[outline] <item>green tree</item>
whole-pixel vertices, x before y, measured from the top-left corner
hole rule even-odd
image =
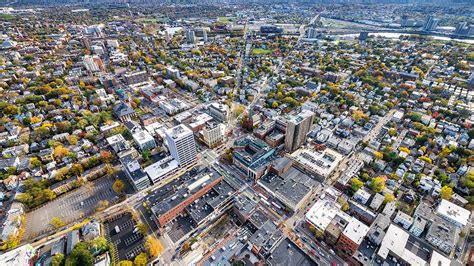
[[[356,177],[351,179],[351,189],[355,192],[361,188],[364,184],[359,178]]]
[[[64,254],[60,253],[58,253],[54,255],[52,259],[51,265],[54,266],[63,266],[65,263],[65,258]]]
[[[66,259],[65,264],[67,266],[86,266],[93,265],[94,259],[94,257],[85,242],[79,242],[73,249],[70,254]]]

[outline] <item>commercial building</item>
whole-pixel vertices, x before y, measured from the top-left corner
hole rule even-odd
[[[117,153],[130,149],[130,145],[129,145],[128,141],[126,141],[122,134],[118,134],[107,138],[107,142],[112,149]]]
[[[152,182],[156,184],[165,178],[175,173],[178,169],[178,161],[177,161],[171,157],[166,157],[149,166],[144,169],[146,173]]]
[[[137,160],[132,160],[123,163],[123,169],[135,190],[138,191],[142,190],[150,186],[150,179],[140,166],[140,165]]]
[[[304,203],[311,195],[314,189],[319,183],[301,171],[291,166],[291,160],[282,157],[279,161],[285,161],[280,164],[282,169],[281,171],[275,170],[276,166],[272,165],[267,175],[265,175],[258,180],[258,184],[274,197],[284,204],[285,207],[293,211],[300,209]],[[289,164],[288,168],[283,164]]]
[[[349,257],[351,257],[357,250],[362,241],[365,238],[370,228],[360,221],[355,218],[352,218],[347,225],[342,233],[340,237],[337,245],[337,249],[343,254]]]
[[[451,202],[447,200],[442,199],[436,210],[436,213],[447,221],[451,223],[460,228],[466,226],[468,222],[470,219],[471,212],[470,211]]]
[[[258,179],[263,175],[270,163],[271,156],[274,154],[274,149],[270,148],[265,142],[252,136],[247,136],[242,138],[235,141],[234,146],[233,160],[235,165],[240,168],[247,173],[247,176],[251,178]]]
[[[135,72],[127,74],[124,75],[125,81],[128,85],[131,85],[144,82],[148,80],[147,73],[146,71],[137,71],[139,72]]]
[[[225,122],[229,120],[230,116],[229,108],[227,105],[213,102],[215,103],[213,103],[209,104],[208,109],[210,115],[216,119],[222,122]]]
[[[426,20],[424,25],[423,26],[423,31],[432,31],[436,30],[439,20],[435,18],[432,16],[428,16],[428,18]]]
[[[95,56],[85,55],[83,59],[83,64],[87,71],[94,72],[104,71],[105,69],[104,65],[102,61],[99,56],[93,55]]]
[[[428,246],[410,236],[408,232],[393,224],[388,227],[377,254],[380,259],[389,263],[397,262],[403,265],[427,265],[429,261],[430,253]]]
[[[224,141],[225,131],[225,125],[221,123],[209,122],[207,122],[205,126],[201,131],[203,140],[206,145],[210,148],[216,147],[216,146],[220,144]]]
[[[196,144],[194,139],[193,132],[188,128],[182,124],[179,125],[165,131],[166,138],[171,155],[175,160],[177,160],[180,166],[190,165],[189,164],[195,161],[197,155]]]
[[[309,131],[311,126],[313,122],[314,114],[313,112],[307,110],[303,110],[297,115],[291,116],[287,118],[287,123],[285,139],[285,149],[290,152],[292,152],[299,148],[306,140],[306,136]]]
[[[439,216],[435,216],[432,220],[431,225],[427,233],[425,238],[427,242],[436,247],[445,253],[450,254],[454,249],[459,236],[459,228],[455,225],[447,221]]]
[[[342,159],[343,157],[342,155],[335,151],[327,148],[323,151],[319,151],[308,149],[300,149],[291,154],[290,158],[294,161],[296,166],[316,176],[320,181],[324,180],[331,175]]]
[[[147,131],[143,130],[136,131],[132,136],[134,140],[134,141],[141,151],[150,150],[155,148],[156,147],[156,143],[154,139]]]
[[[189,206],[204,195],[221,181],[223,180],[223,177],[216,172],[211,170],[196,174],[197,175],[187,180],[182,184],[178,183],[171,183],[149,195],[146,199],[146,203],[157,220],[158,224],[162,228],[184,211]]]

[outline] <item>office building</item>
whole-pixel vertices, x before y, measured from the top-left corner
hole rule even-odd
[[[166,138],[171,156],[176,160],[177,160],[180,166],[185,166],[195,161],[197,155],[196,146],[193,134],[191,130],[182,124],[179,125],[165,131]]]
[[[140,165],[137,160],[129,160],[131,161],[124,162],[122,166],[130,182],[136,191],[138,191],[142,190],[146,188],[150,185],[150,180],[147,175],[140,166]]]
[[[212,148],[220,144],[224,141],[225,127],[225,125],[221,123],[209,122],[207,122],[202,130],[202,135],[204,143],[210,148]]]
[[[227,105],[214,102],[215,103],[211,103],[208,107],[209,114],[216,119],[222,122],[225,122],[229,120],[230,115],[229,108]]]
[[[145,130],[140,130],[136,132],[132,135],[134,142],[135,142],[141,151],[150,150],[155,148],[156,147],[156,143],[153,137]]]
[[[434,18],[433,16],[429,16],[426,20],[424,25],[423,27],[423,31],[432,31],[436,30],[439,20]]]
[[[87,71],[92,72],[98,72],[106,70],[102,61],[98,56],[94,55],[95,56],[86,55],[83,59],[83,64]]]
[[[290,116],[287,120],[287,125],[285,139],[285,148],[288,152],[292,152],[299,148],[306,140],[306,136],[309,131],[313,121],[314,113],[307,110],[302,110],[298,115]]]
[[[338,248],[344,255],[348,255],[350,257],[356,252],[363,240],[369,231],[369,227],[360,221],[353,217],[345,228],[340,237],[338,243]]]
[[[186,31],[186,38],[188,43],[195,43],[195,32],[193,30],[189,29],[187,30]]]
[[[273,155],[275,150],[271,148],[263,141],[252,136],[246,136],[246,137],[236,140],[234,144],[234,148],[233,161],[236,166],[240,168],[247,173],[247,177],[257,179],[263,175],[269,165],[271,160],[271,156]]]

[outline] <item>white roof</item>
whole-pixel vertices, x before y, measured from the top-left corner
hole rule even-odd
[[[189,128],[182,124],[181,124],[169,129],[165,132],[168,137],[174,139],[180,139],[186,136],[190,135],[194,134],[193,133]]]
[[[436,266],[441,265],[451,265],[451,260],[448,258],[442,255],[434,250],[431,256],[430,265]]]
[[[149,166],[144,169],[145,171],[153,182],[155,182],[161,178],[162,177],[178,168],[178,162],[171,157],[169,156]]]
[[[340,206],[336,202],[324,199],[317,201],[309,210],[306,214],[306,220],[318,229],[324,231],[339,211],[340,213]]]
[[[140,131],[139,131],[134,134],[133,133],[133,138],[137,144],[141,144],[146,143],[152,141],[154,141],[154,139],[147,131],[143,130],[142,130]]]
[[[123,136],[124,135],[118,134],[111,136],[106,139],[109,145],[112,145],[118,142],[123,141],[125,140]]]
[[[35,254],[35,250],[31,245],[27,244],[10,251],[7,252],[0,255],[0,265],[29,265],[30,260]]]
[[[343,233],[346,237],[350,239],[355,243],[359,245],[367,234],[370,228],[357,219],[353,217],[350,221],[349,223],[344,230]]]
[[[412,265],[426,265],[427,262],[409,250],[405,248],[410,234],[399,227],[391,223],[382,241],[381,245],[377,254],[384,259],[386,259],[390,251],[407,262]]]
[[[443,199],[439,205],[437,209],[437,213],[464,226],[467,224],[471,213],[470,211],[451,202]]]

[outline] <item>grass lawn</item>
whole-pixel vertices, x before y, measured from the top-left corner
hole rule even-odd
[[[252,48],[251,54],[254,55],[264,55],[271,54],[272,52],[272,50],[265,49],[261,48],[254,48],[253,50]]]
[[[0,20],[10,21],[14,19],[15,17],[13,15],[9,14],[0,14]]]
[[[234,21],[235,17],[218,17],[217,20],[219,22],[226,24],[230,23]]]

